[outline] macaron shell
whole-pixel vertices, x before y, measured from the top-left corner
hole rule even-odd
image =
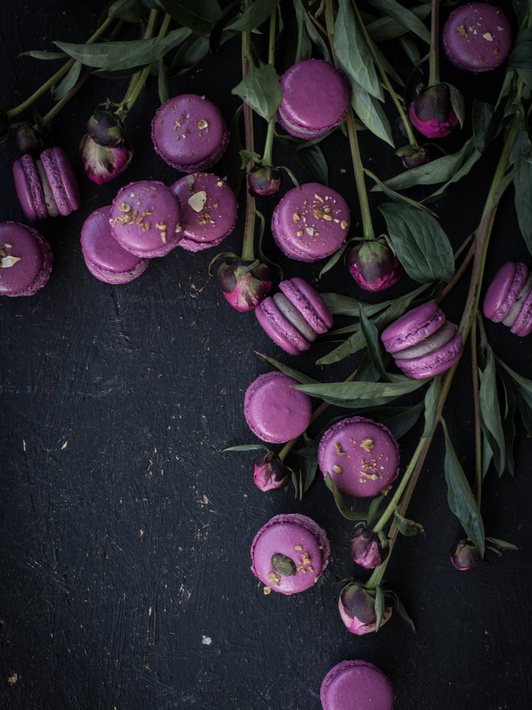
[[[305,318],[311,327],[319,334],[324,334],[333,326],[333,316],[320,295],[312,286],[298,276],[291,279],[282,281],[279,285],[279,288],[288,299],[299,311]]]
[[[28,220],[35,222],[43,220],[48,217],[48,213],[40,180],[33,159],[29,154],[25,154],[20,159],[15,161],[13,165],[13,174],[17,195],[23,211]]]
[[[279,310],[272,297],[266,297],[255,309],[256,317],[266,333],[273,341],[289,354],[296,355],[308,349],[311,345],[303,337],[286,319]]]
[[[532,332],[532,290],[528,290],[528,294],[514,323],[510,328],[511,332],[520,337],[524,337],[528,335]]]
[[[289,595],[307,590],[315,584],[328,563],[330,554],[330,545],[325,532],[311,519],[301,514],[286,514],[275,516],[258,531],[252,543],[251,550],[252,565],[251,569],[254,575],[265,584],[267,589]],[[278,573],[272,563],[273,555],[283,555],[292,560],[296,574],[288,575]]]
[[[249,427],[262,440],[271,443],[284,443],[299,436],[306,430],[310,423],[312,412],[311,400],[309,396],[293,388],[293,385],[299,384],[296,380],[279,372],[269,372],[260,376],[251,383],[246,392],[244,402],[244,414]]]
[[[443,35],[443,46],[448,59],[456,66],[462,69],[473,72],[485,72],[496,68],[507,58],[512,46],[512,34],[510,22],[504,13],[500,8],[484,3],[477,3],[473,2],[459,7],[452,12],[444,26]]]
[[[507,262],[498,271],[487,289],[483,304],[483,312],[485,316],[494,322],[501,322],[507,317],[511,309],[514,305],[526,281],[528,274],[528,269],[525,264],[517,262]]]
[[[424,356],[436,351],[447,344],[455,337],[457,329],[455,324],[446,321],[437,331],[415,345],[395,353],[394,357],[396,361],[403,360],[410,360]]]
[[[439,329],[446,322],[446,317],[442,310],[436,304],[431,302],[419,306],[409,311],[384,329],[381,335],[381,340],[387,352],[392,354],[417,344]]]
[[[170,189],[180,202],[183,216],[183,237],[180,242],[181,247],[190,251],[198,251],[218,245],[233,231],[237,218],[237,201],[233,191],[227,183],[216,175],[208,173],[193,173],[184,177],[172,185]]]
[[[26,225],[13,222],[2,222],[0,226],[0,253],[2,258],[11,257],[18,260],[11,266],[0,268],[0,295],[15,297],[20,296],[32,296],[47,283],[51,273],[53,257],[50,245],[38,231]]]
[[[78,209],[80,205],[79,186],[71,164],[67,155],[63,149],[59,147],[55,147],[46,150],[41,153],[39,157],[47,177],[56,204],[60,214],[65,216]]]
[[[385,674],[372,664],[364,661],[354,660],[340,662],[328,672],[321,685],[320,696],[323,710],[392,710],[395,697],[392,684]]]
[[[406,376],[416,379],[421,379],[434,376],[443,372],[451,367],[459,361],[463,351],[463,344],[458,330],[456,328],[456,334],[447,344],[432,352],[424,356],[418,358],[406,360],[397,359],[396,363]]]
[[[362,417],[351,417],[336,423],[325,432],[321,439],[318,450],[318,464],[324,476],[330,475],[338,489],[345,494],[355,497],[368,497],[376,495],[396,478],[399,472],[399,450],[397,442],[389,430],[384,425]]]

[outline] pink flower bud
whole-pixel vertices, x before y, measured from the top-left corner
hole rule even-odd
[[[252,196],[268,196],[277,193],[281,184],[281,172],[276,168],[269,166],[253,166],[248,173],[248,183],[249,191]]]
[[[385,290],[395,284],[401,275],[401,266],[399,260],[383,238],[372,240],[362,241],[350,251],[347,258],[350,274],[362,289],[374,292]]]
[[[222,263],[217,272],[218,280],[222,288],[225,299],[239,312],[244,312],[252,310],[266,297],[272,286],[272,271],[267,265],[255,260],[246,260],[238,258],[227,258]]]
[[[122,173],[127,167],[131,161],[133,154],[133,150],[131,144],[128,140],[123,140],[121,146],[103,146],[97,143],[90,135],[86,134],[82,139],[80,145],[80,150],[82,166],[85,173],[89,179],[98,184],[112,180]]]
[[[362,635],[376,631],[377,623],[377,615],[375,607],[375,599],[376,593],[374,589],[368,589],[360,582],[353,582],[346,585],[340,594],[339,601],[339,609],[342,620],[347,629],[352,633],[358,635]],[[386,623],[392,616],[392,607],[386,604],[382,616],[380,626]]]
[[[389,553],[389,544],[386,536],[382,533],[376,533],[364,523],[359,523],[355,528],[354,532],[350,545],[352,558],[355,563],[367,569],[373,569],[379,566],[387,557]]]
[[[450,558],[453,565],[458,571],[467,571],[480,566],[483,560],[479,549],[470,539],[461,539],[450,549]]]
[[[432,139],[445,137],[451,133],[458,123],[458,118],[452,107],[449,87],[444,84],[438,84],[422,91],[414,98],[409,107],[409,118],[415,128],[423,135]]]
[[[265,491],[275,490],[284,486],[288,480],[288,471],[281,460],[272,452],[260,453],[254,460],[253,475],[253,479],[255,484],[260,490]]]

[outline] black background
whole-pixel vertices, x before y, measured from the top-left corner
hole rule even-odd
[[[408,513],[425,526],[425,535],[399,540],[385,575],[416,623],[415,633],[394,618],[378,633],[359,638],[349,634],[337,616],[337,598],[344,579],[356,574],[347,549],[353,525],[340,516],[320,476],[302,502],[295,500],[292,487],[264,495],[253,486],[250,454],[221,452],[225,446],[256,442],[242,415],[243,393],[252,380],[267,369],[254,352],[263,352],[324,381],[340,381],[357,366],[354,360],[323,368],[313,364],[332,347],[322,342],[297,359],[286,355],[268,339],[252,314],[239,314],[225,302],[207,267],[216,250],[193,254],[177,248],[129,285],[113,287],[94,280],[83,263],[79,240],[82,223],[93,210],[111,202],[118,188],[130,181],[154,178],[170,184],[180,176],[156,155],[150,141],[150,121],[159,103],[153,78],[130,114],[127,132],[135,147],[134,163],[117,181],[98,187],[83,175],[76,149],[86,121],[98,102],[121,99],[127,82],[92,79],[54,121],[55,138],[70,154],[81,185],[82,205],[78,212],[42,223],[38,228],[54,247],[54,268],[48,285],[32,298],[1,299],[1,443],[0,707],[18,710],[87,708],[115,710],[320,708],[319,687],[328,669],[343,659],[361,658],[377,664],[395,684],[397,710],[524,710],[530,706],[531,600],[530,470],[532,447],[522,428],[517,439],[515,478],[490,471],[484,487],[483,513],[488,533],[520,547],[466,574],[453,570],[447,552],[463,531],[447,507],[441,431],[435,440]],[[3,2],[0,30],[1,101],[7,109],[21,102],[59,65],[16,55],[28,49],[53,49],[52,40],[85,41],[95,27],[103,2],[81,3],[53,0],[24,3]],[[249,569],[249,546],[257,529],[273,515],[291,511],[310,515],[329,532],[333,554],[329,568],[314,589],[293,597],[264,593]],[[209,96],[230,120],[239,102],[229,91],[240,79],[239,42],[236,38],[190,73],[170,81],[171,95],[191,91]],[[496,143],[474,171],[435,207],[455,247],[476,227],[500,146]],[[473,473],[473,433],[467,349],[445,412],[464,470]],[[502,201],[487,266],[488,277],[507,259],[532,262],[516,229],[511,190]],[[358,290],[341,263],[318,283],[321,264],[303,265],[281,259],[267,231],[264,249],[284,266],[286,278],[301,274],[320,290],[379,300]],[[338,131],[322,143],[330,168],[330,184],[348,200],[355,225],[360,217],[345,137]],[[520,374],[530,376],[530,340],[515,339],[503,326],[486,325],[495,351]],[[17,148],[11,141],[0,146],[1,219],[26,222],[17,200],[10,171]],[[443,65],[444,76],[471,97],[494,99],[503,71],[475,78]],[[361,135],[365,163],[383,178],[401,170],[391,148],[365,133]],[[443,305],[448,316],[457,323],[467,290],[464,282]],[[240,220],[222,248],[241,249],[244,210],[241,196]],[[310,179],[285,148],[276,148],[277,162],[290,164],[303,182]],[[403,462],[407,462],[420,433],[417,428],[400,440]],[[470,126],[443,145],[454,150],[470,131]],[[278,197],[258,202],[267,219]],[[412,287],[405,278],[390,292],[391,296]],[[261,152],[263,124],[257,120],[257,150]],[[53,104],[44,97],[37,106],[43,115]]]

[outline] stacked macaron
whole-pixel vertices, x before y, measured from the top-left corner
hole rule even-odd
[[[407,376],[416,379],[431,377],[443,372],[457,363],[463,353],[463,344],[456,325],[447,321],[445,314],[435,303],[430,302],[417,307],[402,316],[382,331],[381,340],[387,352],[392,354],[397,365]]]
[[[266,298],[259,304],[255,310],[256,317],[269,337],[289,354],[296,355],[308,349],[318,335],[326,333],[332,326],[333,320],[331,312],[315,289],[302,279],[296,277],[290,280],[284,280],[279,284],[280,292]]]
[[[450,62],[461,69],[472,72],[484,72],[492,70],[499,66],[509,55],[512,45],[512,32],[509,20],[500,8],[486,3],[478,2],[471,2],[456,8],[450,15],[444,27],[443,34],[443,44],[446,55]]]
[[[387,427],[382,424],[360,416],[345,418],[334,424],[326,430],[320,441],[318,451],[318,463],[324,477],[330,476],[338,489],[347,495],[358,498],[375,496],[388,486],[399,474],[399,448],[397,442]]]
[[[276,243],[286,256],[298,261],[313,262],[331,255],[345,243],[350,225],[350,213],[346,202],[340,194],[328,187],[317,183],[307,183],[298,188],[294,188],[286,193],[273,212],[271,226],[273,236]]]
[[[35,229],[19,223],[8,221],[0,224],[0,295],[15,297],[16,296],[32,296],[47,283],[51,272],[53,255],[50,246],[41,234]]]
[[[386,675],[371,663],[361,660],[341,661],[329,671],[323,680],[320,691],[320,697],[323,710],[392,710],[395,697],[393,687]]]
[[[252,572],[265,585],[264,594],[273,591],[288,595],[304,591],[316,584],[329,562],[330,546],[326,533],[313,519],[300,514],[282,514],[273,517],[257,532],[251,546]]]
[[[524,263],[508,262],[501,267],[489,285],[483,304],[483,314],[495,323],[501,322],[510,328],[511,332],[523,338],[532,332],[532,275]]]

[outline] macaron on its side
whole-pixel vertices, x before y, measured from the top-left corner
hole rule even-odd
[[[310,326],[319,334],[324,334],[333,326],[333,316],[320,295],[312,286],[302,279],[298,277],[280,282],[279,287],[282,292],[304,317]]]
[[[268,296],[255,308],[256,317],[266,333],[275,343],[289,354],[296,355],[308,349],[310,345],[291,323],[283,316],[272,297]]]
[[[299,514],[282,514],[273,517],[257,532],[251,546],[252,572],[265,586],[264,593],[274,591],[287,595],[302,592],[315,585],[328,564],[330,555],[330,545],[325,531],[309,517]]]
[[[54,217],[59,216],[60,213],[44,168],[40,160],[35,160],[35,166],[39,179],[45,204],[47,213],[49,217]]]
[[[399,367],[400,361],[407,360],[411,360],[422,357],[430,353],[434,352],[448,343],[455,337],[457,330],[456,324],[446,321],[439,329],[417,344],[396,352],[393,356]]]
[[[471,2],[456,8],[450,15],[444,26],[443,33],[443,44],[445,53],[450,62],[461,69],[475,73],[489,71],[498,67],[509,55],[512,45],[512,32],[510,23],[507,17],[499,7],[480,2]]]
[[[375,496],[390,484],[399,475],[399,448],[397,442],[389,430],[382,424],[363,417],[356,416],[341,420],[326,430],[320,441],[318,449],[318,464],[324,476],[330,475],[339,490],[348,495],[359,498]]]
[[[43,151],[39,157],[45,172],[54,200],[61,215],[65,216],[78,209],[80,205],[80,199],[78,182],[69,159],[63,148],[55,147]]]
[[[381,340],[387,352],[393,354],[417,344],[438,330],[446,322],[446,317],[442,310],[436,304],[431,302],[419,306],[409,311],[385,328],[381,334]]]
[[[169,100],[158,109],[152,122],[151,132],[153,144],[156,151],[168,164],[182,172],[188,173],[205,171],[219,161],[228,146],[229,133],[221,113],[215,105],[203,96],[192,94],[183,94]]]
[[[298,382],[280,372],[268,372],[255,379],[246,390],[244,401],[244,415],[249,427],[258,438],[269,443],[284,443],[301,435],[309,426],[312,413],[311,399],[308,395],[293,388]]]
[[[396,365],[402,370],[405,375],[414,379],[421,379],[437,375],[445,371],[458,362],[463,352],[463,343],[457,328],[454,325],[454,337],[446,343],[434,349],[428,350],[426,354],[412,359],[396,359]]]
[[[318,335],[316,331],[310,326],[305,318],[302,314],[290,301],[282,292],[276,292],[273,297],[276,306],[289,323],[295,327],[307,342],[311,343],[315,341]]]
[[[28,220],[32,222],[42,221],[48,217],[48,212],[39,176],[33,159],[29,154],[25,154],[13,163],[13,175],[18,198],[23,211]]]
[[[32,296],[46,284],[50,276],[53,258],[52,252],[49,244],[36,229],[23,224],[9,221],[0,223],[0,295],[13,297],[20,296]]]
[[[520,337],[525,337],[532,332],[532,290],[530,290],[522,306],[519,314],[514,323],[510,328],[511,332]]]
[[[488,286],[483,304],[483,312],[486,317],[494,322],[502,322],[507,318],[527,280],[528,274],[528,268],[525,264],[517,262],[506,262],[499,270]]]
[[[386,675],[371,663],[360,660],[353,660],[340,662],[330,670],[323,680],[320,690],[320,698],[323,710],[392,710],[395,696],[392,684]]]

